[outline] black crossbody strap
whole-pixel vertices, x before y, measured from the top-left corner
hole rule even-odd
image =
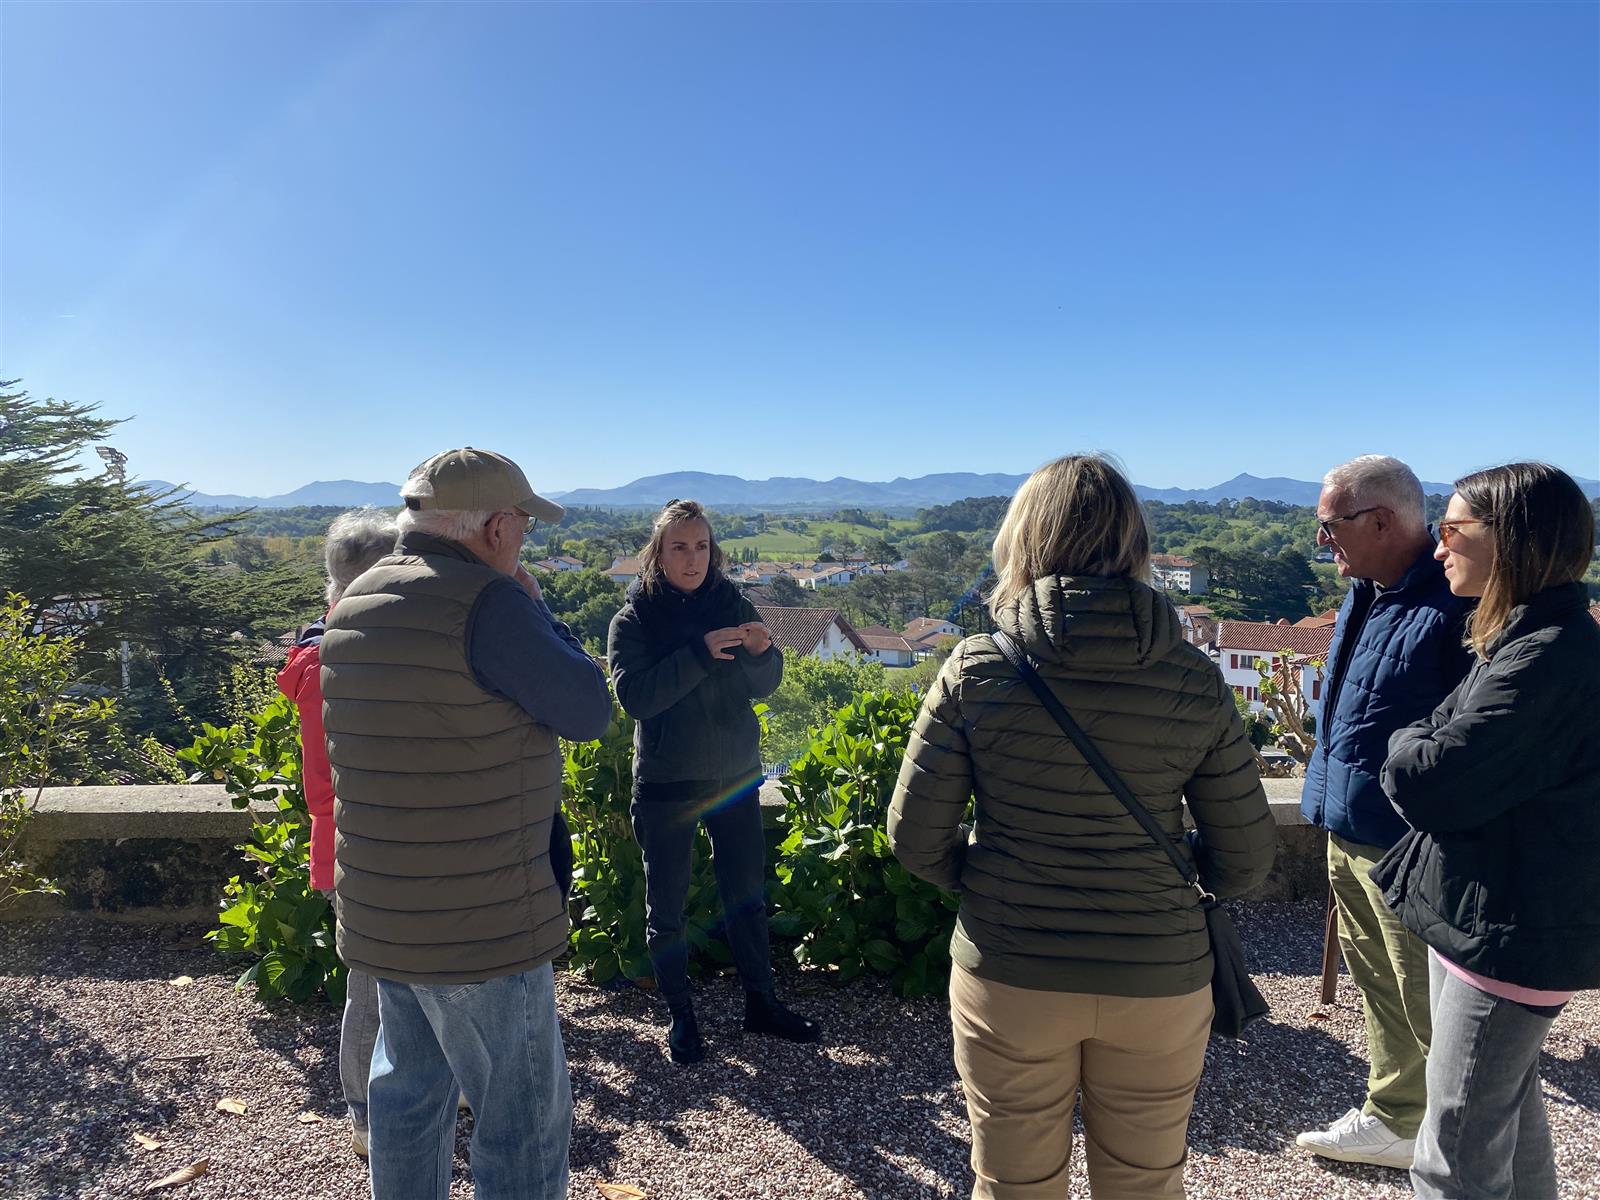
[[[995,631],[991,637],[998,649],[1020,676],[1032,689],[1044,707],[1073,742],[1090,766],[1153,840],[1160,846],[1185,882],[1196,890],[1202,901],[1215,903],[1215,897],[1200,884],[1197,873],[1185,861],[1170,838],[1131,791],[1041,678],[1018,645],[1004,631]]]

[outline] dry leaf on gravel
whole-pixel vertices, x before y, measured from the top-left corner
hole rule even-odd
[[[244,1115],[247,1110],[247,1106],[243,1101],[229,1097],[224,1097],[217,1102],[216,1106],[217,1110],[237,1115]]]
[[[315,1112],[306,1111],[299,1114],[297,1118],[298,1122],[304,1124],[321,1123],[325,1121],[324,1115]]]
[[[206,1174],[209,1169],[210,1158],[202,1158],[149,1184],[142,1190],[141,1194],[148,1194],[155,1191],[185,1185]]]
[[[148,1151],[152,1151],[160,1148],[163,1144],[161,1141],[149,1135],[136,1131],[133,1135],[134,1140],[144,1149]]]
[[[1309,1014],[1307,1019],[1311,1021],[1327,1021],[1330,1019],[1327,1013],[1316,1011]]]
[[[595,1185],[604,1200],[646,1200],[646,1193],[641,1189],[633,1185],[601,1182]]]
[[[177,987],[185,987],[191,985],[195,982],[191,976],[185,975],[181,975],[170,980],[170,986]]]

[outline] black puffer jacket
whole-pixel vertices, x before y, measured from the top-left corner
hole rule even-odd
[[[963,895],[951,952],[956,962],[981,977],[1018,987],[1127,996],[1180,996],[1207,986],[1213,970],[1203,911],[1164,853],[1108,789],[986,635],[967,638],[948,661],[918,716],[887,820],[893,852],[912,873]],[[1039,673],[1170,837],[1181,840],[1185,796],[1206,847],[1199,866],[1206,885],[1221,896],[1243,892],[1265,880],[1274,858],[1276,831],[1231,692],[1208,657],[1183,641],[1177,613],[1162,595],[1129,579],[1081,577],[1039,580],[1017,609],[1000,613],[998,623],[1031,655]],[[970,798],[976,801],[971,834],[961,823]]]
[[[1413,829],[1371,871],[1403,923],[1438,952],[1466,969],[1505,982],[1549,991],[1600,987],[1600,739],[1595,728],[1600,706],[1600,628],[1588,613],[1585,587],[1576,583],[1546,590],[1512,611],[1498,641],[1430,718],[1394,733],[1382,775],[1383,788]]]
[[[635,777],[647,781],[723,780],[760,772],[759,725],[750,703],[773,692],[782,681],[783,657],[775,645],[757,656],[735,647],[732,659],[713,659],[702,638],[708,631],[760,620],[754,607],[735,585],[720,575],[712,575],[692,595],[664,585],[650,592],[635,583],[628,591],[628,603],[614,617],[609,628],[608,656],[617,698],[623,709],[635,718]]]

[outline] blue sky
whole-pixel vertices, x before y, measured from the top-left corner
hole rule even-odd
[[[0,376],[132,420],[115,435],[136,473],[214,492],[280,493],[316,478],[397,479],[432,451],[468,442],[512,453],[539,487],[611,486],[664,470],[881,479],[953,470],[1022,471],[1068,449],[1112,449],[1143,484],[1200,487],[1245,471],[1310,478],[1354,453],[1391,451],[1434,480],[1511,457],[1539,456],[1600,477],[1600,8],[1521,1],[1515,4],[409,5],[8,4],[0,6],[3,202],[0,212]]]

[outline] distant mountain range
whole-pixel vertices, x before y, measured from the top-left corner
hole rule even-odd
[[[161,480],[140,480],[141,485],[154,492],[174,491],[191,506],[199,508],[281,508],[307,506],[333,506],[345,508],[369,505],[380,507],[398,507],[399,485],[388,483],[369,483],[350,480],[316,481],[284,494],[267,497],[257,497],[229,494],[214,495],[196,492]]]
[[[690,497],[722,510],[828,510],[846,507],[906,512],[971,497],[1011,495],[1026,478],[1025,474],[945,473],[870,483],[843,477],[820,481],[794,476],[751,481],[736,476],[695,472],[678,472],[641,478],[621,487],[548,493],[566,506],[656,508],[678,497]],[[313,482],[286,494],[267,497],[212,495],[176,488],[192,507],[275,508],[313,505],[350,507],[368,504],[383,507],[397,506],[399,485],[342,480]],[[1310,506],[1317,502],[1321,483],[1280,477],[1263,478],[1242,474],[1212,487],[1200,489],[1158,488],[1135,484],[1135,491],[1143,498],[1172,504],[1249,498]],[[1577,479],[1589,498],[1600,496],[1600,480]],[[1450,484],[1423,482],[1429,494],[1450,494]],[[144,484],[154,490],[175,489],[175,485],[153,480]]]

